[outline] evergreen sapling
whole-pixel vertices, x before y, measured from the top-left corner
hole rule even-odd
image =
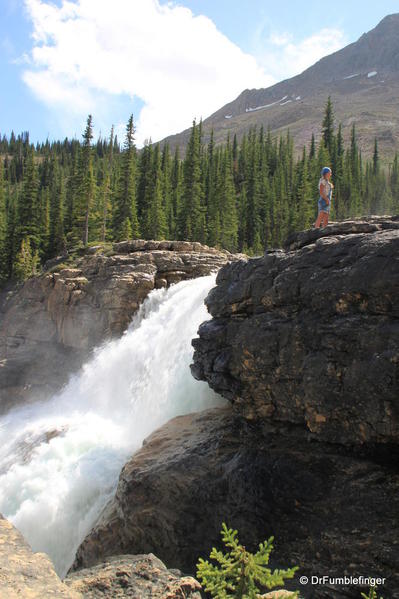
[[[212,597],[219,599],[256,599],[263,588],[271,589],[275,587],[284,585],[284,579],[292,579],[298,567],[281,570],[276,569],[273,571],[267,567],[273,546],[274,537],[270,537],[267,541],[260,543],[258,551],[254,554],[250,553],[239,542],[237,530],[230,529],[223,521],[221,533],[222,539],[228,551],[224,553],[213,548],[210,554],[210,558],[216,561],[218,565],[212,563],[200,557],[197,566],[197,577],[202,583],[206,591],[210,593]],[[291,596],[298,597],[298,592]]]

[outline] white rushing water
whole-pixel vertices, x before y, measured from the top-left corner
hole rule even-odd
[[[195,337],[199,324],[210,317],[202,301],[216,281],[213,275],[179,283],[169,288],[151,291],[123,337],[97,349],[91,359],[62,391],[46,402],[16,409],[0,419],[0,511],[16,525],[35,551],[44,551],[50,555],[59,574],[63,576],[73,561],[76,549],[90,529],[102,508],[115,490],[120,470],[132,452],[138,449],[146,436],[172,417],[222,404],[224,400],[210,390],[206,383],[195,381],[189,370],[192,354],[191,338]]]

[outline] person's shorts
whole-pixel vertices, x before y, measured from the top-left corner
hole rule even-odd
[[[318,211],[321,212],[321,211],[329,213],[330,211],[330,204],[326,204],[328,203],[323,199],[325,198],[320,197],[318,201]]]

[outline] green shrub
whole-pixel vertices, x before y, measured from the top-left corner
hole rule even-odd
[[[55,273],[59,272],[64,269],[72,267],[71,266],[71,265],[65,262],[64,262],[57,264],[52,267],[47,271],[50,273]]]
[[[381,597],[378,598],[377,593],[377,587],[370,587],[368,595],[362,592],[361,595],[362,599],[384,599]]]
[[[27,237],[22,240],[20,249],[16,256],[14,266],[14,275],[16,279],[23,281],[38,274],[40,269],[40,258],[39,260],[38,250],[32,251],[29,237]]]
[[[229,528],[223,522],[221,533],[223,543],[229,551],[224,553],[213,548],[210,554],[210,558],[216,561],[219,565],[212,564],[200,557],[197,566],[197,576],[203,585],[206,591],[210,593],[212,597],[219,599],[256,599],[261,591],[259,587],[265,587],[269,589],[284,585],[284,579],[292,579],[298,567],[294,567],[286,570],[277,570],[271,571],[267,566],[272,549],[274,537],[270,537],[267,541],[259,544],[259,550],[254,554],[247,551],[244,546],[240,545],[237,535],[237,531]],[[294,596],[298,597],[298,592]]]

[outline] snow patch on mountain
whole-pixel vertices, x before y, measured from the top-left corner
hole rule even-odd
[[[262,105],[257,107],[251,108],[246,108],[245,111],[247,112],[251,112],[259,110],[273,106],[285,100],[288,96],[286,94],[284,97],[279,100],[272,103],[266,105]]]

